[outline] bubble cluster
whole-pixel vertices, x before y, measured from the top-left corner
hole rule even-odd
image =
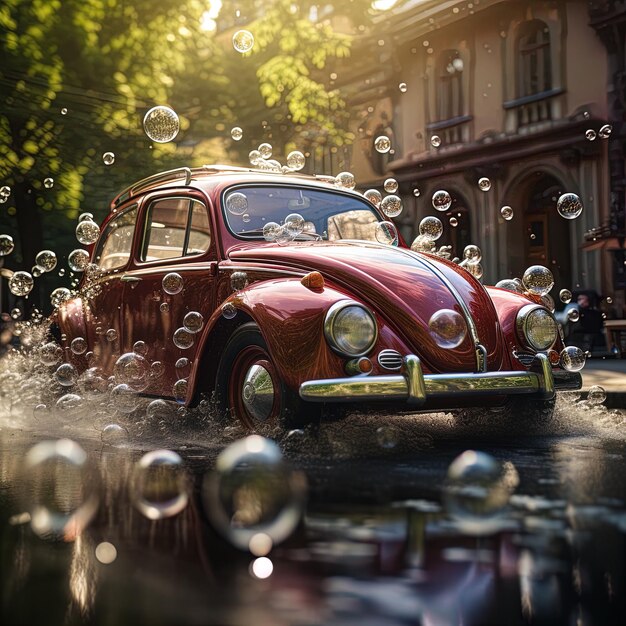
[[[524,273],[522,280],[523,284],[527,291],[535,295],[542,296],[546,295],[551,290],[554,285],[554,279],[551,271],[546,267],[539,265],[528,267]]]
[[[383,198],[380,204],[380,208],[385,215],[392,218],[398,216],[402,212],[403,208],[402,202],[399,196],[393,194],[389,194]]]
[[[459,346],[465,338],[467,333],[467,326],[463,317],[455,311],[450,309],[441,309],[432,315],[429,321],[429,328],[437,345],[448,350]]]
[[[560,216],[569,220],[575,219],[580,216],[583,210],[583,205],[578,195],[571,193],[564,193],[559,198],[557,202],[557,210]]]
[[[382,154],[390,152],[391,146],[391,141],[387,135],[382,135],[375,138],[374,145],[376,151]]]
[[[146,113],[143,120],[143,126],[145,134],[153,141],[160,143],[166,143],[173,140],[178,134],[180,127],[179,117],[174,110],[166,106],[155,106]]]
[[[445,190],[438,190],[433,194],[432,199],[432,206],[437,210],[443,212],[449,210],[452,204],[452,199],[449,193]]]
[[[254,37],[251,32],[242,29],[237,31],[233,34],[232,41],[234,49],[238,52],[242,54],[248,52],[253,48],[254,44]]]

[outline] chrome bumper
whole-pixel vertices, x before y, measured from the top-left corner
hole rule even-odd
[[[423,375],[419,358],[413,354],[404,357],[404,375],[363,376],[307,381],[301,384],[299,394],[303,400],[313,402],[356,402],[370,400],[402,400],[417,407],[429,400],[455,397],[529,394],[541,398],[549,399],[555,396],[555,391],[574,390],[581,389],[582,377],[578,372],[554,371],[546,355],[538,353],[529,371],[504,371],[480,373],[463,373]]]

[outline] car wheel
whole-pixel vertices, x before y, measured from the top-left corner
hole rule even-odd
[[[267,424],[280,423],[288,429],[311,421],[319,411],[316,407],[303,406],[301,399],[285,385],[278,373],[259,328],[255,323],[246,323],[236,329],[227,343],[219,365],[216,380],[218,407],[221,413],[232,420],[237,420],[246,430],[255,431]]]

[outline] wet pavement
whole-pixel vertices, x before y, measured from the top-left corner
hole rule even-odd
[[[188,415],[167,428],[161,423],[136,432],[131,415],[117,416],[124,435],[105,435],[94,408],[68,420],[35,419],[4,403],[0,434],[0,501],[2,624],[357,624],[361,625],[452,624],[623,624],[626,505],[626,413],[586,403],[574,394],[561,398],[555,421],[538,432],[521,434],[498,428],[498,411],[488,411],[476,425],[459,424],[448,414],[403,417],[359,416],[289,434],[275,429],[262,434],[275,440],[299,478],[307,477],[306,509],[270,551],[237,547],[249,521],[240,511],[232,516],[226,533],[215,514],[226,500],[211,500],[209,487],[216,478],[221,493],[230,486],[215,464],[220,452],[244,436],[240,430]],[[182,500],[167,496],[153,514],[137,504],[137,467],[144,453],[157,448],[170,448],[182,457],[179,489],[189,495]],[[35,479],[26,468],[29,449],[42,440],[73,439],[86,453],[82,490],[62,473]],[[238,495],[247,516],[262,510],[267,523],[295,503],[296,491],[284,491],[274,474],[257,474]],[[480,450],[503,469],[506,480],[490,479],[469,491],[453,491],[450,464],[466,450]],[[44,502],[50,510],[69,511],[78,492],[80,501],[95,496],[99,508],[85,528],[64,524],[62,535],[36,534],[35,505]],[[174,501],[183,507],[169,518],[164,516]]]

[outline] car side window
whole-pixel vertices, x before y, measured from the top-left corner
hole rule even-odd
[[[140,257],[141,261],[153,261],[197,255],[207,251],[211,242],[211,237],[207,209],[203,203],[187,198],[168,198],[154,201],[148,208],[144,233],[144,240]]]
[[[102,269],[107,271],[123,267],[129,260],[131,253],[133,237],[137,216],[137,204],[121,213],[110,221],[105,228],[98,243],[94,257],[94,262]]]

